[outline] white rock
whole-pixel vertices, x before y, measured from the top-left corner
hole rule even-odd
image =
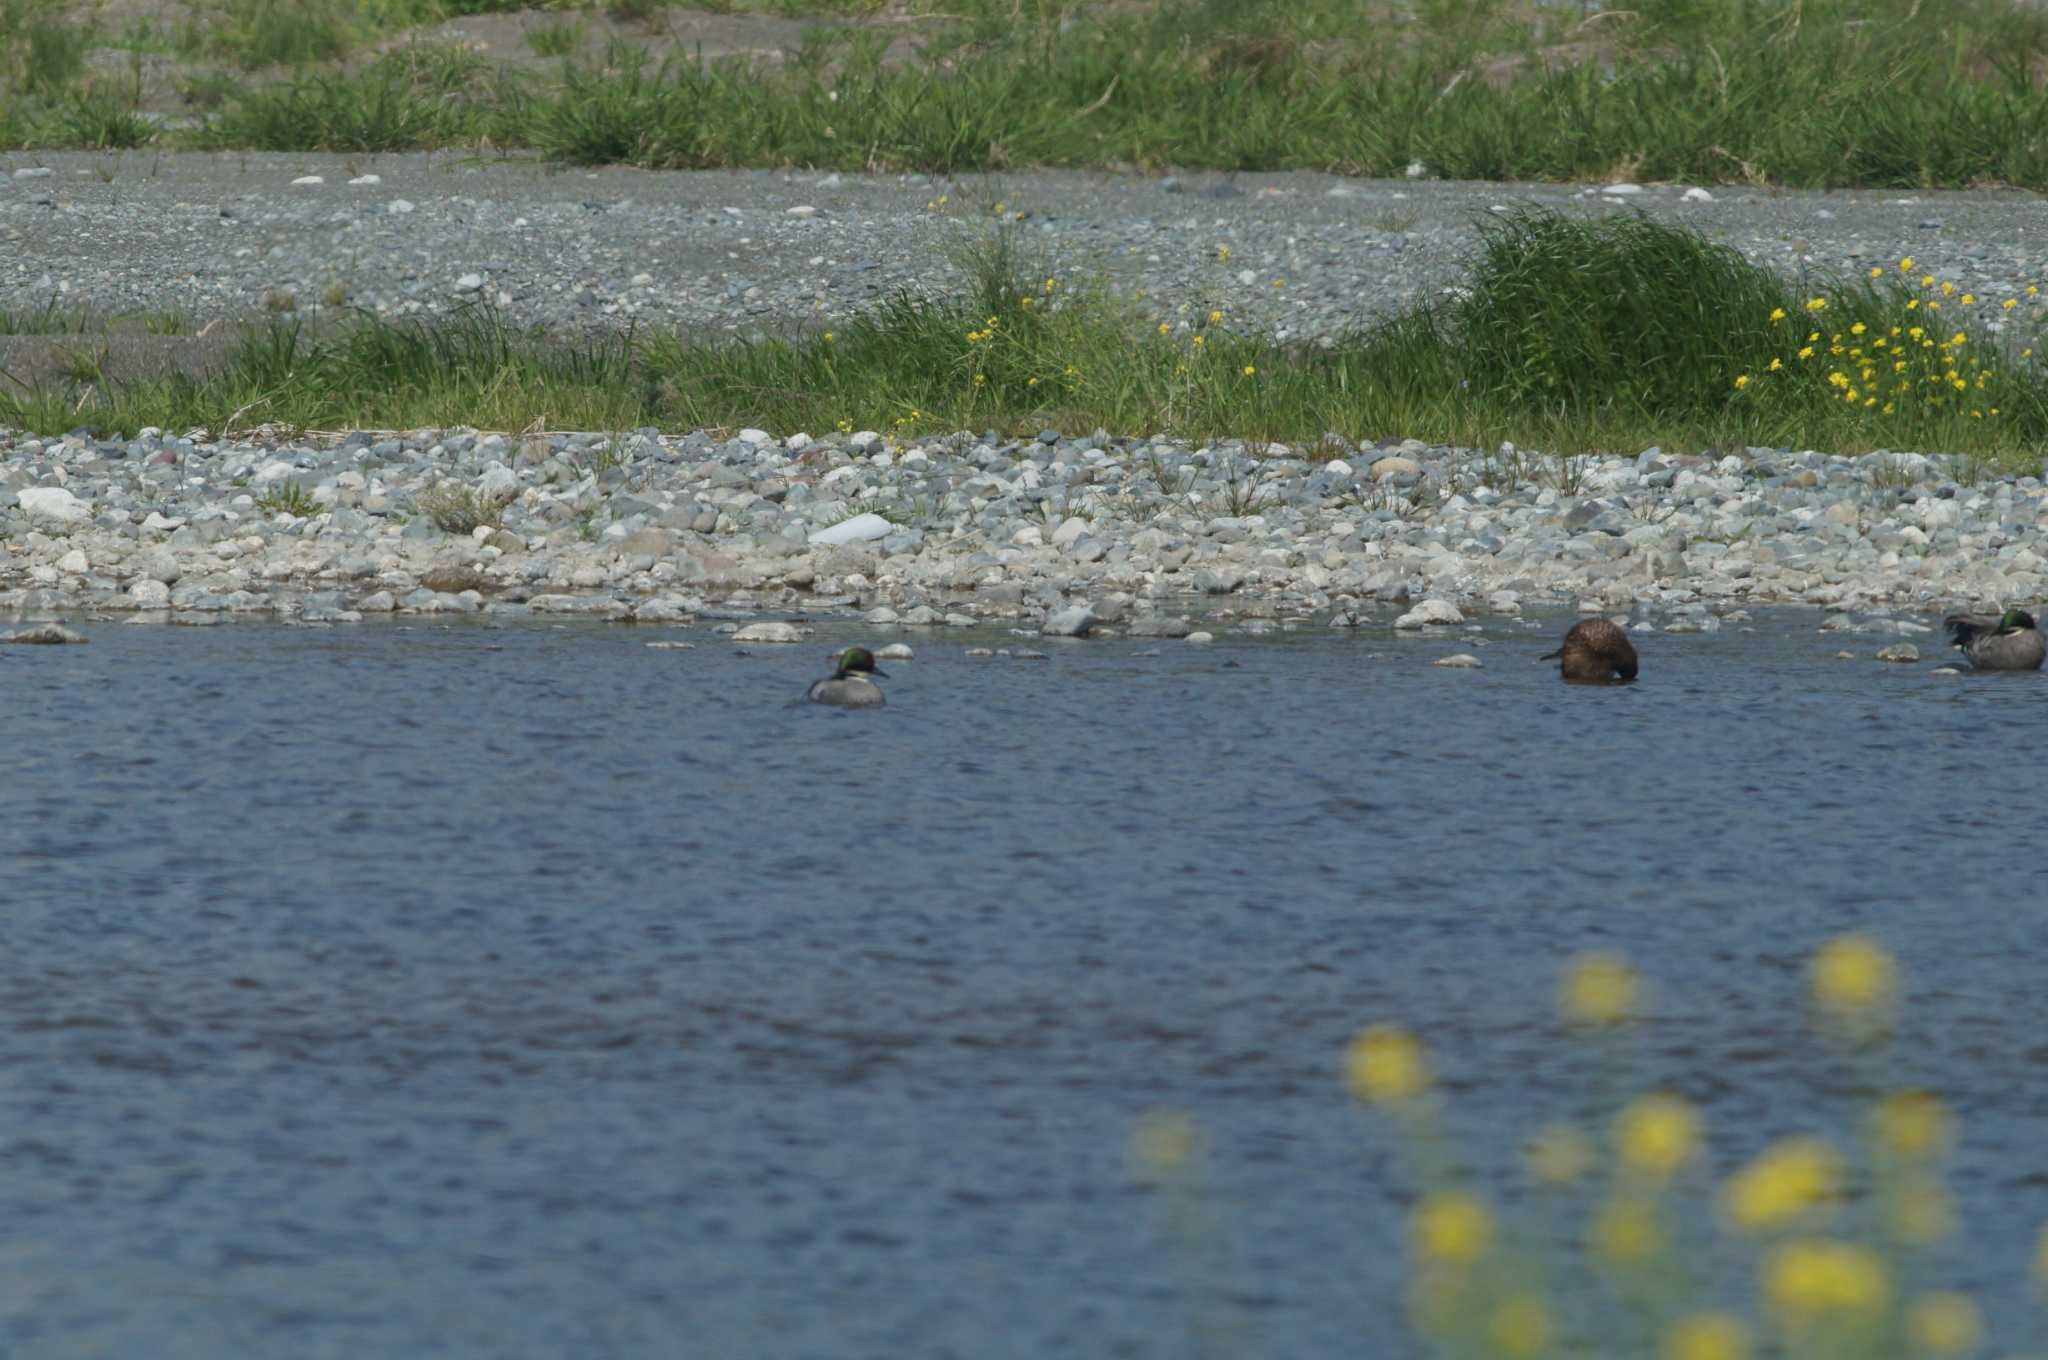
[[[1096,617],[1091,607],[1085,603],[1062,610],[1048,616],[1041,625],[1040,634],[1048,636],[1076,637],[1085,636],[1094,626]]]
[[[30,487],[17,492],[17,502],[20,508],[29,514],[67,523],[81,522],[89,518],[90,509],[68,490],[58,487]]]
[[[1420,465],[1415,460],[1397,455],[1392,455],[1377,459],[1370,466],[1370,474],[1375,481],[1383,481],[1392,476],[1408,474],[1420,474]]]
[[[1456,606],[1445,600],[1432,598],[1424,600],[1412,610],[1398,617],[1394,625],[1396,629],[1409,630],[1434,625],[1456,625],[1464,622],[1464,617]]]
[[[168,607],[170,600],[170,591],[168,586],[157,580],[140,580],[130,587],[128,596],[132,604],[138,609],[159,609]]]
[[[475,292],[481,289],[484,281],[481,274],[471,272],[460,276],[454,286],[454,291],[461,293]]]
[[[1714,201],[1713,195],[1706,189],[1695,186],[1685,190],[1681,197],[1684,201],[1701,202],[1710,202]]]
[[[736,437],[739,441],[756,447],[774,442],[773,436],[766,431],[756,428],[750,428],[741,429]]]
[[[1043,535],[1041,529],[1035,525],[1026,525],[1016,531],[1011,538],[1011,544],[1027,547],[1043,545]]]
[[[85,637],[70,629],[55,623],[48,623],[39,626],[0,636],[0,642],[23,644],[55,645],[87,642]]]
[[[1346,477],[1354,475],[1354,469],[1351,464],[1341,459],[1331,459],[1323,465],[1323,470],[1334,476],[1341,477]]]
[[[883,539],[893,532],[895,526],[878,514],[864,513],[811,533],[808,537],[809,543],[833,546]]]
[[[1405,169],[1405,176],[1410,179],[1420,179],[1428,173],[1426,166],[1421,160],[1409,162]]]
[[[1913,643],[1901,642],[1885,648],[1876,653],[1876,659],[1883,662],[1902,663],[1914,663],[1920,660],[1920,652]]]
[[[296,474],[298,470],[292,463],[281,459],[266,462],[256,470],[252,477],[252,483],[257,486],[265,486],[288,478]]]
[[[306,175],[295,178],[290,182],[294,186],[318,186],[325,183],[324,177],[317,175]]]
[[[25,179],[45,178],[53,175],[53,170],[49,167],[25,167],[13,171],[13,177],[18,180]]]
[[[187,520],[182,517],[166,517],[153,510],[143,521],[142,528],[146,530],[169,532],[185,526]]]
[[[1188,634],[1185,641],[1192,644],[1205,644],[1214,642],[1214,634],[1207,631],[1196,631]]]
[[[346,182],[353,187],[368,187],[382,184],[381,176],[374,173],[367,173],[352,178]]]
[[[1436,659],[1432,664],[1437,667],[1448,668],[1473,669],[1483,668],[1483,664],[1477,657],[1470,654],[1454,654]]]
[[[390,201],[386,206],[386,210],[389,214],[396,215],[410,214],[415,211],[415,205],[408,199],[398,198]]]
[[[849,448],[858,451],[865,451],[875,446],[881,442],[882,436],[877,432],[870,430],[863,430],[854,433],[848,437],[847,442]]]
[[[796,218],[807,218],[814,217],[818,211],[814,205],[798,205],[785,210],[785,215]]]
[[[914,658],[913,649],[906,644],[900,643],[893,643],[879,649],[875,654],[879,660],[890,661],[908,661]]]
[[[732,635],[733,641],[745,643],[800,643],[804,640],[808,630],[787,622],[764,622],[743,626]]]
[[[1637,184],[1625,182],[1618,182],[1603,186],[1601,192],[1606,195],[1619,196],[1627,196],[1638,195],[1644,192],[1643,187]]]
[[[631,285],[637,287],[646,287],[652,285],[654,281],[654,277],[651,273],[641,272],[635,274],[630,281]]]
[[[57,563],[58,571],[72,575],[82,575],[89,570],[89,562],[86,554],[81,549],[73,549],[62,556]]]
[[[1054,532],[1052,538],[1052,545],[1063,550],[1087,533],[1090,526],[1086,520],[1078,516],[1070,516],[1062,522]]]

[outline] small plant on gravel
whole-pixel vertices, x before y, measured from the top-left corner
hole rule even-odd
[[[526,44],[538,56],[545,58],[565,58],[573,55],[582,48],[587,32],[586,26],[580,21],[559,21],[528,30],[524,36]]]
[[[283,513],[302,519],[311,517],[321,512],[320,503],[297,482],[287,480],[276,484],[254,503],[257,508],[269,513]]]
[[[489,495],[459,483],[442,481],[415,497],[415,508],[438,528],[452,534],[466,535],[483,526],[499,527],[503,511],[515,497],[510,494]]]

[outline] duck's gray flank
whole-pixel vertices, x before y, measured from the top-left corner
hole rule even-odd
[[[2048,645],[2033,616],[2024,610],[2009,608],[2001,614],[1959,614],[1947,616],[1943,622],[1955,648],[1964,652],[1977,670],[2038,670],[2048,656]]]
[[[832,676],[816,681],[809,689],[807,697],[812,702],[845,707],[881,706],[886,702],[882,691],[870,676],[888,676],[876,666],[874,656],[866,648],[848,647],[836,659],[836,670]]]

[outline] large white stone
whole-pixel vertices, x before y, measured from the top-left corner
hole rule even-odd
[[[744,626],[733,634],[733,641],[741,643],[801,643],[808,631],[788,622],[764,622]]]
[[[20,508],[30,514],[66,523],[74,523],[86,520],[90,514],[89,508],[67,489],[56,487],[30,487],[17,492],[17,502]]]
[[[1455,625],[1464,622],[1463,614],[1450,602],[1439,599],[1426,599],[1410,611],[1395,619],[1394,628],[1403,630],[1416,629],[1433,625]]]
[[[833,546],[878,540],[890,534],[895,526],[878,514],[864,513],[809,534],[809,543]]]

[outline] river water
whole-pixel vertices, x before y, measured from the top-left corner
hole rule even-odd
[[[1507,1191],[1519,1137],[1545,1118],[1584,1111],[1593,1059],[1551,1019],[1557,970],[1580,949],[1622,949],[1656,980],[1656,1020],[1625,1059],[1625,1085],[1671,1084],[1703,1104],[1718,1170],[1780,1134],[1846,1128],[1847,1078],[1801,1014],[1803,961],[1833,933],[1867,929],[1901,956],[1908,1002],[1885,1077],[1943,1090],[1964,1120],[1954,1174],[1965,1230],[1937,1274],[1983,1295],[2001,1340],[2023,1340],[2025,1258],[2048,1207],[2048,1040],[2042,1031],[2041,675],[1945,677],[1863,658],[1892,639],[1820,633],[1818,612],[1784,610],[1714,634],[1642,636],[1643,681],[1629,688],[1567,688],[1540,662],[1567,620],[1500,621],[1448,640],[1313,631],[1204,645],[926,634],[891,672],[886,709],[849,713],[791,702],[851,631],[745,657],[708,629],[385,624],[330,630],[79,625],[92,644],[0,654],[0,1354],[11,1356],[1160,1357],[1189,1355],[1193,1294],[1212,1287],[1245,1356],[1398,1354],[1403,1186],[1391,1142],[1339,1089],[1339,1050],[1361,1023],[1398,1018],[1426,1036],[1478,1174]],[[1134,1119],[1160,1104],[1188,1110],[1208,1131],[1214,1236],[1193,1268],[1163,1233],[1164,1199],[1134,1182],[1124,1149]],[[969,642],[1043,647],[1045,661],[965,658]],[[1428,665],[1454,649],[1482,656],[1477,672]]]

